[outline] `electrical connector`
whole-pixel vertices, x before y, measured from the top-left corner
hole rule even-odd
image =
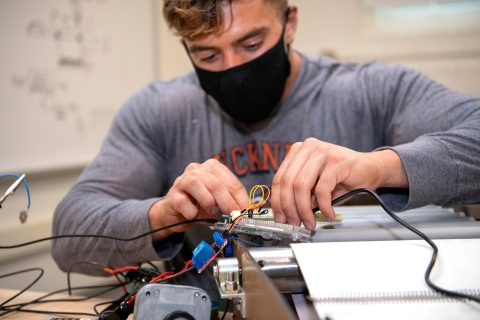
[[[225,240],[220,233],[216,232],[213,234],[213,238],[217,246],[220,247],[224,244]]]
[[[230,215],[232,221],[233,221],[238,217],[243,214],[240,212],[242,211],[235,210],[231,212]]]
[[[203,266],[215,253],[212,247],[204,241],[202,240],[198,246],[194,249],[193,253],[192,262],[194,267],[198,270],[200,270]]]

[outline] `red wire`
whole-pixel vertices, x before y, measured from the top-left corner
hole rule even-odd
[[[159,280],[159,279],[163,279],[168,278],[174,275],[175,275],[175,273],[170,271],[166,271],[168,272],[165,272],[152,279],[149,283],[153,283]],[[178,272],[177,273],[185,271],[188,267],[192,265],[192,260],[191,260],[184,262],[184,266],[183,269]],[[133,295],[128,301],[127,304],[130,304],[135,300],[136,296],[137,295]]]
[[[104,269],[105,272],[112,274],[114,274],[126,271],[133,270],[138,270],[138,267],[132,266],[126,266],[124,267],[115,269],[105,268]]]
[[[120,283],[125,294],[129,293],[128,292],[124,284],[118,276],[117,274],[114,274],[115,277],[119,283]]]

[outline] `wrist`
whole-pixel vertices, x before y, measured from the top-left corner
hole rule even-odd
[[[398,154],[394,151],[390,149],[383,149],[385,150],[376,151],[371,154],[375,156],[379,172],[380,182],[378,187],[407,188],[408,188],[408,180],[405,169],[401,160]]]
[[[151,230],[153,230],[164,227],[165,224],[162,218],[163,216],[163,208],[164,200],[162,199],[153,204],[148,213],[149,221]],[[169,236],[175,232],[167,229],[160,231],[156,232],[151,235],[152,239],[152,243],[156,243]]]

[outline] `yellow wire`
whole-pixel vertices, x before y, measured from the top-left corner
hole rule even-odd
[[[268,199],[270,195],[270,190],[268,186],[264,185],[256,185],[250,190],[249,207],[245,210],[252,210],[260,207],[264,205]],[[260,201],[256,203],[253,203],[255,194],[258,189],[260,189],[262,193]],[[265,198],[265,187],[268,192],[267,198]]]

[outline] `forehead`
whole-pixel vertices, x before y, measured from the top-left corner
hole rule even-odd
[[[229,41],[233,41],[254,29],[266,28],[270,30],[281,29],[282,25],[281,21],[278,17],[277,7],[269,1],[259,0],[233,0],[230,5],[226,4],[222,7],[224,15],[224,20],[223,29],[220,33],[212,34],[203,39],[187,41],[193,43],[211,44],[222,40]]]

